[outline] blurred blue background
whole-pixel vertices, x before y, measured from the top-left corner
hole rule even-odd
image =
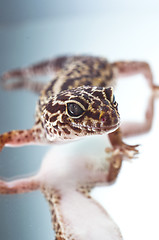
[[[147,60],[151,65],[153,70],[156,83],[158,82],[159,74],[159,2],[154,0],[137,1],[115,0],[75,0],[36,0],[32,1],[16,0],[0,0],[0,74],[9,69],[26,66],[37,61],[64,54],[86,54],[99,55],[107,58],[111,61],[122,60]],[[121,229],[124,239],[159,239],[159,233],[153,230],[158,228],[156,221],[151,225],[148,220],[144,222],[143,216],[147,205],[149,205],[150,195],[146,188],[137,183],[141,180],[140,175],[146,165],[149,169],[149,162],[151,158],[151,167],[158,156],[156,141],[154,142],[155,130],[149,138],[154,143],[152,147],[151,153],[146,153],[147,157],[147,163],[144,156],[142,162],[142,155],[139,162],[130,167],[126,165],[117,184],[113,187],[104,190],[107,195],[101,197],[106,206]],[[0,239],[7,240],[31,240],[29,239],[48,240],[53,239],[53,235],[48,206],[43,197],[39,192],[29,193],[29,194],[9,196],[0,196]],[[0,88],[0,133],[14,129],[24,129],[29,128],[33,125],[34,119],[34,112],[37,96],[24,90],[20,91],[6,92]],[[5,148],[0,155],[0,176],[11,179],[16,176],[29,175],[37,171],[44,155],[48,147],[29,146],[19,148]],[[133,98],[134,91],[138,93],[141,103],[145,99],[140,95],[142,87],[138,88],[138,83],[134,82],[129,93],[123,88],[121,103],[124,107],[123,114],[130,108],[124,99],[128,99],[131,93]],[[138,117],[141,113],[139,105],[138,112],[132,110],[129,117],[132,119]],[[142,142],[146,149],[150,147],[150,142],[144,143],[144,139],[131,140],[136,144]],[[154,209],[149,211],[148,219],[154,219],[153,212],[158,211]],[[147,178],[147,181],[152,180],[156,167],[150,170],[152,176]],[[156,201],[150,202],[150,206],[157,204],[157,199],[155,196]],[[143,190],[143,197],[136,195]],[[119,207],[116,203],[116,199],[121,200]],[[124,195],[125,203],[122,197],[126,191],[128,196]],[[142,209],[142,203],[148,200],[143,207]],[[146,179],[147,173],[144,174]],[[144,185],[146,180],[143,180]],[[134,178],[134,171],[136,175]]]

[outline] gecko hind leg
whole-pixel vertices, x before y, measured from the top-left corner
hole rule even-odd
[[[123,137],[128,137],[142,134],[147,132],[151,129],[153,120],[154,112],[154,102],[157,96],[158,98],[159,96],[159,86],[154,85],[151,69],[148,63],[144,62],[124,62],[120,61],[122,62],[115,62],[111,64],[113,68],[116,73],[116,77],[122,77],[131,76],[137,74],[143,74],[149,85],[152,90],[152,92],[148,100],[147,108],[145,113],[145,117],[143,121],[144,122],[127,122],[121,125],[120,129],[119,129],[114,132],[109,134],[109,138],[112,144],[112,149],[107,149],[107,151],[113,151],[113,155],[118,155],[122,154],[122,155],[127,157],[130,158],[134,157],[138,152],[139,151],[137,149],[138,145],[132,146],[125,144],[122,140]]]
[[[39,93],[43,88],[45,84],[45,83],[36,82],[32,81],[32,78],[39,75],[46,75],[55,73],[61,69],[63,69],[62,68],[69,57],[65,56],[62,56],[60,57],[44,61],[41,62],[30,66],[25,68],[17,69],[9,71],[5,73],[1,76],[0,81],[3,87],[8,90],[23,88],[30,90],[34,92]],[[17,80],[16,81],[9,83],[10,78],[11,79]]]
[[[111,64],[113,69],[115,70],[117,78],[131,76],[138,74],[142,74],[145,78],[145,79],[150,87],[151,88],[155,90],[159,90],[159,86],[157,86],[154,84],[152,72],[150,66],[147,62],[133,61],[119,61]]]
[[[33,177],[30,177],[26,178],[17,180],[9,181],[4,181],[0,179],[0,194],[19,194],[28,192],[36,190],[38,190],[40,187],[39,181],[35,178]]]
[[[147,108],[145,114],[144,120],[141,122],[126,122],[121,125],[121,130],[123,138],[124,137],[128,137],[140,135],[145,133],[149,132],[152,127],[153,120],[154,114],[154,105],[155,97],[153,93],[149,98],[148,101]]]
[[[4,82],[2,83],[2,87],[6,90],[11,90],[22,89],[26,89],[36,93],[39,94],[44,87],[45,85],[45,83],[37,82],[35,82],[28,78],[22,78],[17,81],[9,83]]]

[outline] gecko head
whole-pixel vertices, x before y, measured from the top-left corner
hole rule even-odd
[[[118,105],[115,100],[112,87],[107,88],[101,87],[82,86],[82,87],[75,88],[68,90],[62,91],[58,94],[53,96],[50,100],[46,105],[43,112],[43,123],[46,133],[48,140],[52,141],[56,140],[57,141],[68,139],[73,139],[77,137],[82,137],[88,135],[96,135],[100,134],[109,133],[116,130],[119,126],[120,122],[120,117],[118,111]]]

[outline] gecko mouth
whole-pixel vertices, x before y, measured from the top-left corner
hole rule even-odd
[[[96,133],[100,134],[101,132],[101,134],[105,133],[109,133],[113,131],[114,131],[119,128],[120,124],[120,121],[119,121],[115,124],[113,124],[109,126],[108,124],[107,126],[101,125],[100,127],[94,126],[90,126],[83,124],[77,124],[73,123],[72,126],[76,128],[81,128],[79,129],[84,130],[91,133],[93,132],[94,134]]]

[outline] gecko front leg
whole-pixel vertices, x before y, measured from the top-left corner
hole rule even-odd
[[[34,126],[33,128],[26,130],[14,130],[7,132],[4,133],[0,135],[0,151],[2,150],[4,146],[21,146],[29,144],[37,144],[44,143],[44,137],[42,137],[42,129],[38,128],[36,127],[38,126]]]

